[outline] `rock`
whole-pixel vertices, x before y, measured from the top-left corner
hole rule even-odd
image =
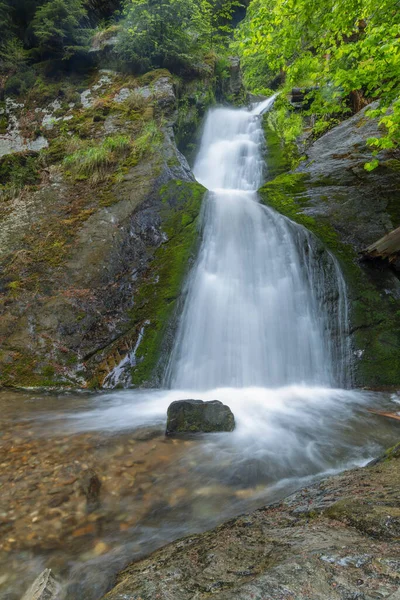
[[[218,432],[232,432],[235,426],[234,416],[229,407],[216,400],[207,402],[200,400],[181,400],[173,402],[169,407],[167,414],[167,425],[166,434],[171,435],[179,433]]]
[[[51,569],[45,569],[37,578],[29,589],[23,596],[22,600],[61,600],[62,596],[62,590],[60,585],[52,575]]]
[[[231,93],[235,95],[240,93],[242,86],[242,78],[241,74],[240,61],[239,57],[233,56],[229,58],[229,72],[230,76],[229,81],[229,85]]]
[[[400,193],[399,180],[400,162],[393,152],[383,150],[378,153],[379,166],[370,173],[363,166],[374,159],[373,150],[367,143],[368,138],[379,138],[382,134],[377,120],[368,116],[369,108],[376,109],[378,103],[374,103],[330,130],[302,151],[306,151],[307,157],[293,173],[283,173],[278,170],[285,160],[278,151],[272,152],[267,128],[268,151],[266,155],[267,169],[274,179],[261,188],[260,193],[263,201],[291,219],[311,230],[338,259],[346,281],[354,361],[354,384],[358,386],[377,387],[400,384],[400,317],[397,313],[400,290],[399,274],[394,271],[400,267],[396,262],[364,260],[360,261],[360,253],[400,225]]]
[[[165,366],[155,362],[167,356],[175,325],[175,308],[183,281],[195,251],[198,237],[197,220],[205,190],[195,180],[186,161],[176,147],[173,126],[178,116],[174,81],[167,71],[161,70],[140,79],[143,88],[136,88],[139,79],[126,77],[120,98],[126,97],[128,87],[149,96],[143,104],[143,112],[157,130],[157,151],[150,150],[140,159],[131,161],[128,169],[122,168],[126,156],[113,166],[106,180],[96,183],[96,195],[90,195],[84,190],[91,188],[90,181],[66,178],[62,165],[63,151],[54,135],[50,143],[51,167],[42,170],[40,155],[29,158],[41,178],[37,186],[30,186],[23,195],[9,199],[1,217],[0,236],[0,290],[10,296],[10,304],[3,303],[1,309],[0,338],[8,340],[0,355],[0,379],[2,384],[12,382],[29,386],[66,384],[76,386],[109,386],[136,384],[157,385]],[[138,133],[139,120],[126,120],[124,103],[113,102],[120,84],[112,71],[101,70],[88,90],[77,88],[73,96],[77,104],[75,109],[64,101],[34,107],[35,122],[40,128],[45,114],[52,114],[57,120],[54,128],[59,128],[63,118],[74,116],[65,126],[75,128],[74,119],[80,115],[90,138],[96,133],[98,142],[119,134],[135,139]],[[6,115],[8,124],[11,117],[22,123],[28,123],[32,110],[28,100],[25,106],[7,105],[12,113]],[[39,282],[43,292],[34,293],[28,284],[32,277]],[[167,346],[153,331],[164,329],[167,324]],[[120,175],[118,181],[111,178],[113,169]],[[28,256],[21,271],[18,261]],[[14,304],[22,303],[19,311],[14,311]],[[158,121],[151,121],[153,108]],[[115,108],[108,112],[110,100]],[[0,155],[3,140],[0,135]],[[56,224],[63,221],[61,230]]]
[[[101,482],[96,473],[91,469],[85,469],[82,473],[79,480],[80,491],[84,494],[87,500],[87,512],[91,512],[95,510],[99,507],[100,503],[100,496]]]
[[[207,600],[211,597],[216,600],[284,600],[371,600],[375,598],[399,599],[399,539],[400,511],[397,482],[399,477],[400,460],[395,446],[380,463],[330,477],[296,492],[282,501],[230,520],[211,531],[190,535],[166,546],[130,565],[118,576],[116,585],[103,600],[152,600],[156,598],[163,600]]]
[[[223,81],[222,86],[222,97],[226,96],[230,98],[231,102],[233,100],[237,102],[245,99],[246,95],[244,91],[242,80],[242,76],[239,57],[235,56],[228,57],[229,65],[229,76]]]

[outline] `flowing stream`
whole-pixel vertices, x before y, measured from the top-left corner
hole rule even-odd
[[[252,386],[273,387],[295,384],[322,385],[330,386],[348,384],[347,303],[344,282],[335,260],[327,253],[316,252],[318,244],[306,230],[259,203],[257,192],[263,181],[263,134],[260,113],[272,104],[273,98],[258,105],[253,111],[216,108],[209,113],[194,170],[197,180],[209,190],[204,205],[202,243],[197,262],[189,279],[186,302],[168,372],[168,380],[171,388],[210,389],[222,386],[240,388]]]
[[[351,390],[351,353],[345,284],[337,263],[310,233],[259,202],[257,191],[265,178],[264,143],[260,114],[272,104],[271,98],[251,111],[220,108],[210,110],[194,170],[196,178],[209,189],[204,201],[200,249],[184,291],[184,305],[166,375],[165,389],[114,390],[101,394],[59,394],[0,392],[0,427],[2,503],[0,515],[4,533],[0,538],[0,600],[18,600],[42,569],[51,567],[64,584],[67,600],[98,600],[109,588],[118,569],[172,540],[209,528],[230,517],[274,501],[322,476],[365,463],[398,440],[396,424],[366,411],[370,408],[397,410],[400,396]],[[232,433],[209,434],[177,439],[165,438],[166,410],[172,401],[186,398],[217,399],[231,406],[237,425]],[[99,508],[89,515],[78,489],[85,470],[92,468],[101,480]]]

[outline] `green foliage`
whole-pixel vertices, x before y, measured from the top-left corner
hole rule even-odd
[[[137,72],[144,72],[152,68],[167,68],[173,72],[180,73],[196,70],[199,63],[211,49],[225,47],[232,31],[232,20],[236,9],[242,6],[240,0],[218,0],[214,1],[202,0],[126,0],[123,13],[124,18],[116,50],[119,56]]]
[[[144,72],[152,68],[166,68],[176,71],[182,71],[190,65],[192,55],[196,50],[196,42],[192,32],[202,29],[201,14],[199,6],[195,0],[132,0],[128,0],[125,5],[123,27],[117,47],[117,52],[124,60],[129,61],[136,72]]]
[[[32,29],[42,55],[55,54],[64,58],[68,58],[78,51],[85,50],[89,37],[89,29],[84,27],[87,12],[83,4],[82,0],[49,0],[37,9],[35,16],[32,22]]]
[[[13,25],[11,15],[11,8],[9,0],[0,0],[0,47],[4,44],[8,42],[13,35]],[[1,57],[0,59],[0,66],[1,64]]]
[[[31,89],[35,82],[36,78],[35,73],[31,70],[23,70],[23,71],[16,73],[7,79],[4,87],[5,91],[8,95],[12,95],[19,96],[27,93]]]
[[[149,151],[150,147],[153,151],[157,149],[161,142],[161,135],[155,121],[148,121],[144,126],[142,132],[140,136],[134,140],[134,148],[136,156],[140,158]]]
[[[378,167],[379,163],[379,160],[375,159],[371,161],[364,164],[364,166],[365,170],[370,171],[371,171]]]
[[[0,0],[0,72],[10,76],[26,65],[40,64],[48,66],[48,74],[73,66],[85,65],[81,55],[79,63],[70,59],[88,52],[90,43],[99,50],[111,38],[117,37],[118,41],[115,51],[124,67],[138,73],[144,73],[151,69],[166,68],[176,73],[197,73],[199,69],[210,70],[210,64],[207,60],[207,54],[212,50],[214,54],[226,53],[233,29],[233,23],[242,7],[241,0],[121,0],[20,0]],[[86,56],[86,69],[92,64],[92,60]],[[68,66],[63,67],[59,60],[69,61]]]
[[[298,113],[294,112],[289,103],[281,97],[278,97],[274,107],[267,115],[267,126],[278,136],[290,157],[293,158],[297,154],[296,141],[299,136],[302,132],[303,124],[303,117]]]
[[[209,39],[208,41],[211,48],[220,47],[224,45],[226,41],[231,35],[233,31],[233,21],[236,12],[244,6],[240,0],[201,0],[200,4],[203,21],[208,33]]]
[[[9,72],[13,70],[19,70],[24,68],[27,60],[27,53],[23,46],[23,42],[14,36],[10,39],[5,41],[0,47],[0,72]]]
[[[309,111],[318,116],[318,125],[320,132],[332,125],[332,119],[341,118],[351,111],[355,112],[376,98],[381,98],[382,115],[381,124],[386,128],[386,132],[378,143],[374,143],[376,149],[397,147],[399,143],[400,119],[400,107],[398,99],[400,91],[400,15],[398,0],[326,0],[253,0],[249,7],[246,19],[239,28],[236,38],[236,47],[241,56],[247,85],[256,90],[279,76],[285,92],[294,87],[312,88],[309,95],[312,105]],[[390,106],[393,112],[388,116],[387,111]]]

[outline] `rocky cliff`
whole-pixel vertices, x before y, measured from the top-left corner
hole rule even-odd
[[[139,78],[98,70],[83,82],[54,84],[44,91],[34,89],[21,103],[7,98],[2,110],[5,126],[0,137],[1,230],[0,235],[1,290],[0,321],[0,384],[27,386],[88,386],[115,385],[120,382],[148,383],[162,353],[161,342],[165,335],[197,239],[196,224],[204,190],[194,179],[187,163],[175,144],[174,127],[180,140],[184,140],[213,98],[212,85],[201,79],[184,86],[165,71],[155,71]]]
[[[371,148],[367,144],[367,138],[382,136],[376,121],[366,116],[364,109],[324,135],[306,149],[306,158],[295,172],[285,172],[285,159],[271,131],[265,129],[271,151],[266,158],[271,178],[260,191],[263,202],[311,230],[339,260],[348,288],[350,311],[350,331],[352,338],[356,385],[375,387],[400,385],[400,314],[398,308],[400,289],[398,274],[390,263],[379,260],[373,262],[364,260],[361,251],[400,224],[400,160],[392,153],[382,151],[379,155],[380,166],[372,172],[365,171],[364,164],[373,159]]]

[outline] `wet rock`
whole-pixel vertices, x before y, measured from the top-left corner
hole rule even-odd
[[[45,569],[37,578],[27,592],[23,596],[22,600],[61,600],[62,594],[61,586],[52,575],[51,569]]]
[[[101,482],[96,473],[91,469],[85,469],[82,473],[80,477],[79,482],[81,492],[85,495],[87,502],[87,512],[91,512],[97,509],[100,505],[100,496]]]
[[[231,520],[213,530],[200,534],[192,534],[158,550],[150,556],[130,565],[119,575],[116,587],[105,596],[103,600],[152,600],[156,598],[163,600],[191,600],[195,589],[195,599],[238,600],[260,599],[267,600],[327,600],[389,598],[398,600],[399,582],[399,502],[396,483],[399,476],[399,458],[391,451],[386,460],[378,464],[346,472],[326,479],[294,493],[283,501]]]
[[[166,434],[171,435],[179,433],[218,432],[232,432],[235,426],[234,416],[229,407],[216,400],[207,402],[200,400],[191,400],[185,400],[175,401],[169,406],[167,414],[167,423]]]

